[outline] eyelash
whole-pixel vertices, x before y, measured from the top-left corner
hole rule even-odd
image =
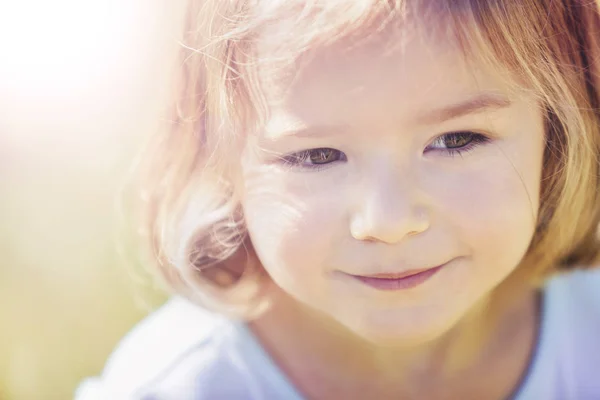
[[[456,131],[458,132],[453,132],[442,135],[436,138],[432,143],[433,144],[443,141],[444,139],[455,138],[460,135],[471,135],[471,139],[468,143],[464,145],[459,147],[439,149],[444,151],[446,155],[452,157],[473,151],[476,148],[491,141],[490,138],[481,134],[469,131]],[[429,149],[431,145],[424,149],[426,153],[433,150]]]
[[[300,167],[312,170],[320,170],[325,169],[331,167],[334,163],[347,161],[346,155],[342,152],[338,150],[331,148],[316,148],[312,149],[309,149],[294,153],[281,157],[281,161],[286,165],[290,167]],[[305,161],[310,158],[310,156],[317,152],[323,152],[325,151],[331,151],[338,155],[338,159],[331,162],[320,164],[304,164]]]
[[[299,152],[289,154],[281,157],[281,161],[286,165],[290,167],[300,167],[312,170],[320,170],[331,167],[335,163],[347,161],[346,155],[341,151],[331,148],[316,148],[304,150]],[[433,148],[429,145],[425,150],[425,153],[436,150],[440,150],[446,153],[445,155],[452,157],[473,151],[476,148],[490,142],[490,138],[481,134],[469,131],[458,131],[445,134],[438,137],[431,144],[441,143],[445,140],[456,139],[462,135],[471,135],[470,140],[464,146],[449,148],[448,147],[439,149]],[[316,152],[324,152],[327,151],[335,152],[337,158],[330,162],[319,164],[303,164],[308,159]]]

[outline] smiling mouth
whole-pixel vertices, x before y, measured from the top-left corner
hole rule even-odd
[[[440,270],[445,264],[440,266],[428,269],[407,271],[403,273],[384,273],[369,275],[355,275],[349,274],[349,276],[361,282],[366,285],[379,290],[390,291],[403,290],[413,288],[422,284],[428,280]]]

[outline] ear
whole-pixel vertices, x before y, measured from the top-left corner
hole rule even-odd
[[[239,246],[231,256],[207,268],[195,269],[188,272],[186,282],[196,288],[196,294],[192,293],[192,300],[197,297],[202,305],[207,305],[234,317],[248,320],[257,317],[269,307],[272,300],[273,286],[274,284],[268,274],[264,269],[256,253],[248,236]],[[209,295],[201,300],[198,294]],[[211,301],[211,304],[204,304]]]

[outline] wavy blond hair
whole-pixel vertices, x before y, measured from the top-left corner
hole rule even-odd
[[[594,0],[387,0],[226,0],[190,0],[181,48],[171,126],[154,137],[144,153],[138,189],[142,202],[135,208],[143,219],[145,238],[153,261],[170,287],[204,305],[245,316],[259,308],[262,282],[265,276],[247,240],[237,189],[239,157],[243,148],[244,135],[261,126],[267,112],[256,77],[258,68],[269,68],[270,76],[287,73],[301,55],[318,46],[326,46],[351,36],[356,44],[388,26],[398,25],[412,8],[418,6],[421,13],[442,20],[457,39],[467,58],[502,67],[523,82],[539,99],[545,110],[546,142],[538,224],[531,245],[519,268],[529,268],[537,283],[558,271],[594,265],[600,260],[598,232],[600,213],[599,155],[600,151],[600,4]],[[267,34],[275,45],[268,49],[269,59],[256,57],[260,35]]]

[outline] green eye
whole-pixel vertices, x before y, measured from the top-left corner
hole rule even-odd
[[[489,142],[489,138],[481,134],[468,131],[459,131],[442,135],[436,138],[425,150],[425,152],[434,151],[440,151],[452,156],[473,150],[479,146]]]
[[[330,148],[315,148],[291,154],[283,157],[283,161],[291,166],[307,168],[316,168],[340,161],[346,161],[346,157],[344,153],[338,150]]]
[[[315,165],[326,164],[340,160],[341,156],[341,152],[330,148],[323,148],[319,149],[310,150],[306,153],[308,153],[307,159],[310,160],[310,163]]]
[[[442,136],[442,140],[444,141],[445,148],[459,148],[463,147],[467,145],[473,141],[474,134],[470,132],[456,132],[458,133],[453,133]]]

